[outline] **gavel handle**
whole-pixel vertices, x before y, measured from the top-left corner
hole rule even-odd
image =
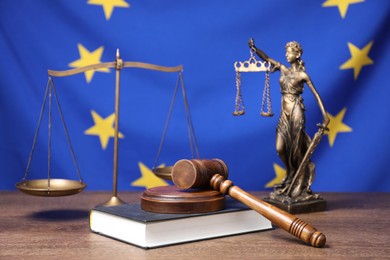
[[[290,233],[303,241],[315,247],[321,247],[325,246],[326,238],[324,234],[302,220],[287,212],[259,199],[237,187],[229,180],[225,180],[225,178],[219,174],[215,174],[210,180],[210,184],[212,188],[230,196],[235,199],[236,199],[262,215],[279,227]]]

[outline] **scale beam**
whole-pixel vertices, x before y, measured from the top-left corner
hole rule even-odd
[[[48,70],[48,75],[56,77],[64,77],[74,75],[85,72],[91,70],[95,70],[105,68],[116,68],[117,64],[116,62],[103,62],[105,63],[100,63],[81,67],[73,69],[60,71],[52,70]],[[179,72],[183,70],[183,66],[181,65],[173,67],[162,66],[158,65],[140,62],[129,61],[125,61],[124,63],[123,61],[123,68],[138,68],[158,71],[165,72]]]

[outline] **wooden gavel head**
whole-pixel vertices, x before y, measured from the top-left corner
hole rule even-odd
[[[175,186],[181,189],[200,188],[206,188],[210,186],[210,179],[217,173],[222,176],[226,179],[228,178],[228,168],[222,160],[218,159],[205,160],[199,159],[194,159],[190,160],[184,159],[176,162],[172,169],[172,181],[174,182]]]

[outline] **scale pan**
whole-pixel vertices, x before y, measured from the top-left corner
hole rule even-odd
[[[168,166],[164,167],[160,167],[153,169],[153,173],[158,177],[162,179],[168,180],[172,180],[172,170],[173,166]]]
[[[61,179],[50,179],[50,189],[49,187],[49,183],[48,179],[38,179],[36,180],[28,180],[17,183],[16,186],[20,191],[30,195],[39,196],[50,197],[54,197],[71,195],[76,194],[84,190],[86,186],[85,182],[80,181]]]

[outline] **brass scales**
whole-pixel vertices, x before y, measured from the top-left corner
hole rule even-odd
[[[115,61],[95,64],[63,71],[48,70],[49,78],[41,111],[32,147],[29,158],[24,177],[16,186],[20,191],[30,195],[50,197],[72,195],[83,191],[86,185],[82,180],[65,122],[62,113],[53,81],[51,77],[65,77],[89,71],[105,68],[115,68],[116,72],[115,89],[115,110],[114,133],[113,186],[112,197],[103,205],[110,206],[122,204],[123,202],[118,196],[117,188],[118,166],[118,153],[120,98],[120,71],[124,68],[138,68],[166,72],[179,72],[179,79],[176,85],[170,109],[155,164],[156,166],[161,151],[167,129],[170,116],[173,108],[173,104],[180,84],[181,86],[186,110],[187,122],[189,130],[191,148],[194,145],[196,152],[198,151],[192,124],[190,117],[188,103],[184,86],[182,71],[183,69],[182,65],[171,67],[161,66],[142,62],[124,61],[120,58],[119,50],[117,50]],[[54,93],[55,98],[70,149],[79,178],[79,180],[57,179],[52,179],[50,166],[51,152],[51,138],[50,134],[51,124],[52,97]],[[48,175],[47,179],[35,179],[31,180],[27,179],[41,122],[46,102],[48,96],[49,100],[48,155]],[[158,176],[165,179],[170,179],[170,173],[172,166],[154,168],[154,173]]]
[[[250,58],[245,62],[237,61],[233,64],[236,72],[236,86],[235,109],[232,114],[235,116],[240,116],[244,115],[246,111],[244,103],[242,94],[241,77],[241,73],[254,72],[265,72],[265,83],[262,96],[262,101],[260,115],[266,117],[271,117],[273,116],[270,92],[270,78],[269,74],[271,70],[271,63],[256,60],[253,50],[250,50]]]

